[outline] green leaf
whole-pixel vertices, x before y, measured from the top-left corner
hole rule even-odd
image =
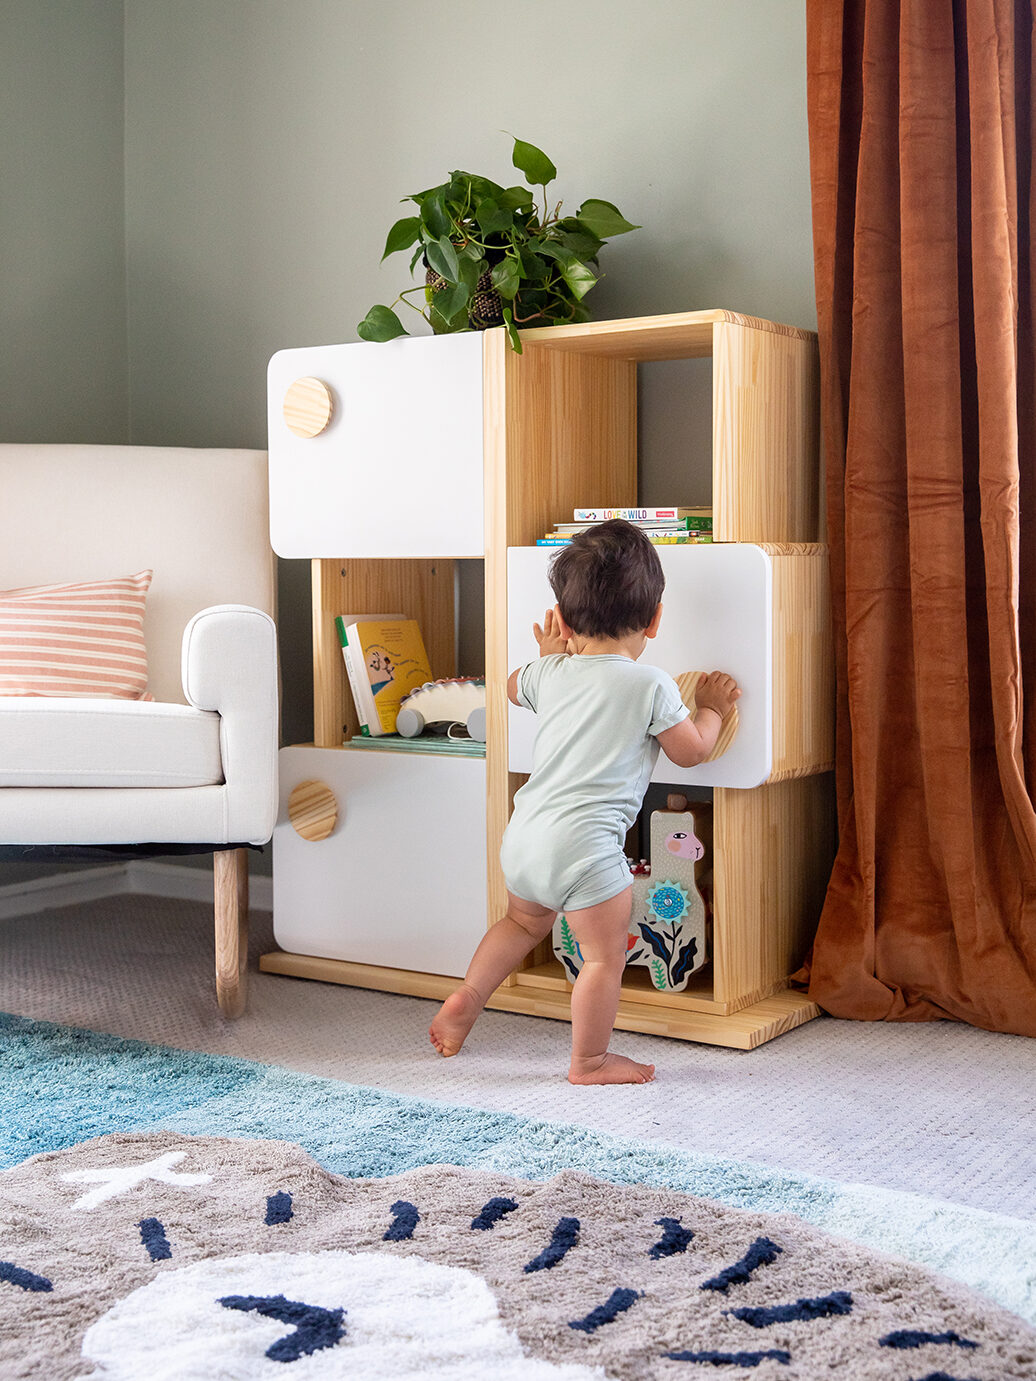
[[[602,239],[628,232],[641,227],[628,222],[613,204],[602,200],[590,199],[583,203],[575,216],[580,225],[594,235]]]
[[[452,283],[457,283],[459,272],[458,256],[455,247],[445,235],[426,246],[426,257],[433,270]]]
[[[361,339],[369,341],[387,341],[407,333],[397,315],[389,308],[383,305],[375,305],[370,309],[362,322],[358,325],[357,330]]]
[[[510,344],[515,353],[519,354],[523,353],[522,343],[513,319],[513,314],[511,308],[503,307],[502,312],[504,327]]]
[[[505,190],[497,199],[500,205],[506,209],[514,211],[522,208],[531,209],[534,204],[533,197],[526,187],[515,186]]]
[[[420,237],[421,222],[419,217],[408,217],[398,220],[390,229],[382,257],[382,261],[391,254],[408,247]]]
[[[597,275],[578,260],[573,260],[568,264],[561,263],[561,275],[565,280],[577,301],[586,295],[597,280]]]
[[[456,329],[454,322],[456,317],[464,317],[460,325],[466,325],[467,307],[470,297],[470,292],[466,284],[461,282],[435,293],[432,298],[433,311],[446,323],[448,329]]]
[[[509,300],[513,299],[518,290],[520,279],[518,263],[514,258],[508,256],[492,268],[491,279],[493,286],[502,298]]]
[[[485,198],[479,202],[475,209],[475,218],[484,234],[489,235],[509,228],[513,223],[514,218],[513,211],[506,209],[490,198]]]
[[[464,285],[471,294],[475,291],[478,279],[485,268],[485,260],[479,251],[474,246],[468,246],[464,253],[460,256],[458,266],[458,281]],[[474,249],[474,253],[468,254],[469,249]]]
[[[527,248],[520,251],[521,276],[531,288],[544,286],[552,274],[552,262]]]
[[[445,187],[433,188],[420,203],[421,213],[420,220],[435,241],[448,234],[451,228],[451,221],[445,207]]]
[[[553,230],[558,243],[564,244],[586,262],[596,258],[604,243],[599,237],[591,233],[574,218],[566,218],[554,224]]]
[[[498,200],[504,191],[500,185],[485,177],[466,174],[456,175],[467,179],[467,186],[464,191],[466,196],[470,190],[470,200],[473,204],[485,199]]]
[[[574,259],[570,262],[560,262],[560,271],[565,282],[568,286],[576,300],[580,299],[595,285],[598,280],[588,266],[578,260]]]
[[[537,241],[537,255],[548,257],[558,261],[570,261],[578,257],[573,250],[560,241],[541,239]]]
[[[522,172],[530,184],[545,185],[553,180],[557,175],[557,169],[548,157],[538,148],[528,143],[515,139],[512,162]]]

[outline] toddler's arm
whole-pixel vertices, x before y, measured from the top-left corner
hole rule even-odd
[[[658,743],[671,762],[680,767],[694,767],[704,761],[715,747],[724,717],[741,695],[741,691],[732,677],[725,673],[713,672],[702,679],[695,692],[696,713],[657,735]]]
[[[554,609],[550,608],[545,613],[543,625],[533,623],[533,632],[539,648],[540,657],[559,654],[568,654],[568,641],[561,633]],[[517,695],[517,683],[521,667],[511,673],[507,685],[507,694],[510,701],[516,705],[521,705]]]

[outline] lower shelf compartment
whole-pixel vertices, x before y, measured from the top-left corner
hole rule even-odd
[[[786,988],[727,1015],[691,995],[681,1002],[681,995],[635,990],[632,996],[627,985],[615,1024],[618,1029],[745,1050],[750,1050],[820,1015],[820,1008],[803,993]],[[457,987],[457,978],[276,951],[260,956],[261,971],[431,999],[443,999]],[[498,989],[488,1004],[489,1008],[561,1020],[570,1020],[569,994],[563,979],[559,988],[546,973],[538,984],[532,969],[516,976],[516,982]]]

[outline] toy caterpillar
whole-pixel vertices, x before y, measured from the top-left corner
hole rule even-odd
[[[425,732],[472,739],[484,742],[486,737],[485,682],[483,678],[462,677],[427,682],[407,695],[400,704],[396,720],[396,731],[404,737],[413,738]]]

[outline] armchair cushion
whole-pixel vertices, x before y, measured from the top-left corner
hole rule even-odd
[[[51,699],[0,697],[0,787],[136,787],[169,788],[215,785],[224,781],[220,747],[220,714],[177,704],[73,698]]]
[[[102,697],[138,700],[147,697],[148,668],[143,629],[146,597],[154,573],[149,569],[133,575],[108,580],[32,586],[0,592],[0,695],[36,697]]]

